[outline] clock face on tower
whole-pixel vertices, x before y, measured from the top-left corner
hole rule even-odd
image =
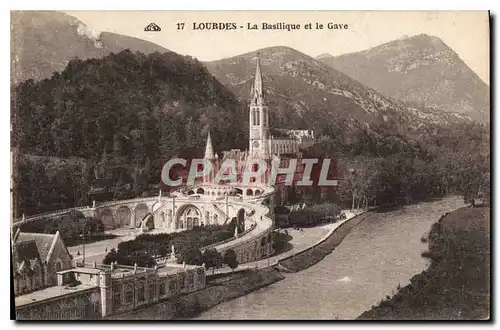
[[[258,141],[254,141],[253,143],[253,147],[255,148],[259,148],[259,144],[260,145]]]

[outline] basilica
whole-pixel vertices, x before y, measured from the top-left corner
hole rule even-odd
[[[303,150],[314,141],[314,132],[306,130],[270,130],[269,109],[266,105],[260,62],[258,58],[249,107],[250,132],[247,150],[235,149],[223,152],[221,158],[214,150],[210,134],[208,134],[203,162],[210,162],[210,171],[203,170],[203,174],[196,183],[177,188],[164,195],[159,191],[158,196],[110,201],[74,208],[85,216],[99,219],[106,230],[123,229],[138,234],[152,230],[158,230],[163,233],[173,233],[210,225],[226,225],[235,220],[234,234],[231,238],[202,247],[199,252],[214,248],[223,256],[231,250],[239,265],[268,258],[267,268],[271,266],[271,257],[274,253],[275,207],[291,202],[287,195],[292,187],[285,180],[286,174],[279,174],[276,180],[270,171],[278,163],[280,168],[289,168],[294,182],[301,181],[305,170]],[[102,318],[128,312],[156,303],[203,290],[206,284],[204,266],[178,264],[175,252],[180,246],[172,247],[170,256],[155,256],[156,265],[152,268],[128,265],[85,263],[85,258],[76,258],[72,260],[58,232],[54,235],[30,233],[22,233],[17,228],[28,222],[40,221],[66,214],[69,210],[60,210],[49,214],[35,215],[12,224],[15,288],[17,317],[21,319],[57,319]],[[216,175],[227,160],[232,160],[236,183],[219,184]],[[257,173],[248,183],[243,179],[248,163],[253,160],[260,161],[254,166],[265,165],[265,170],[256,168],[251,171]]]
[[[310,130],[293,130],[279,129],[271,130],[269,109],[266,103],[260,61],[258,56],[253,85],[250,92],[249,115],[249,146],[247,150],[234,149],[222,152],[222,157],[215,153],[209,132],[204,157],[211,163],[211,173],[202,178],[204,184],[213,184],[216,174],[227,160],[234,160],[236,169],[235,175],[237,182],[242,182],[245,167],[250,159],[263,161],[267,166],[265,171],[257,178],[251,178],[250,183],[257,186],[269,186],[274,185],[278,186],[277,194],[286,195],[286,190],[279,188],[280,182],[284,182],[284,175],[278,175],[277,182],[271,182],[270,177],[271,163],[279,163],[281,168],[287,168],[290,159],[298,159],[293,182],[299,181],[304,170],[304,165],[299,161],[303,156],[300,149],[310,146],[314,143],[314,132]],[[258,165],[254,164],[254,172],[258,171]]]

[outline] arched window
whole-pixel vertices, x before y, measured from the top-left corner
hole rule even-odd
[[[125,297],[125,303],[128,304],[132,303],[134,296],[133,298],[134,293],[132,285],[128,285],[126,286]]]
[[[186,229],[190,230],[195,226],[199,226],[199,222],[201,217],[199,210],[192,206],[191,206],[186,209],[186,210],[184,214],[184,218],[186,222]]]
[[[267,242],[265,235],[263,239],[262,237],[260,249],[261,255],[265,255],[266,251],[266,248]]]
[[[141,280],[138,284],[137,291],[137,299],[139,303],[140,303],[145,301],[145,293],[144,284]]]

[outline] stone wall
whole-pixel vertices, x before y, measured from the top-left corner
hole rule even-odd
[[[199,290],[205,287],[205,272],[201,267],[180,272],[177,274],[166,274],[144,273],[129,277],[121,278],[116,278],[112,280],[112,289],[107,296],[111,305],[110,314],[120,314],[132,311],[148,305],[154,304],[160,301]]]
[[[159,320],[182,319],[190,318],[223,302],[242,296],[283,279],[283,275],[273,268],[266,268],[259,270],[249,270],[248,272],[231,275],[216,285],[210,285],[205,288],[186,295],[178,296],[174,296],[157,304],[125,314],[111,316],[105,319],[118,320]]]
[[[97,319],[101,318],[101,305],[99,288],[95,287],[88,290],[77,292],[76,293],[55,299],[44,300],[39,302],[16,308],[16,320],[67,320],[90,319]]]

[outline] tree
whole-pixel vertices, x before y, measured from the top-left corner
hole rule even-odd
[[[205,263],[205,268],[208,269],[212,268],[212,269],[214,273],[215,268],[217,268],[221,267],[224,261],[222,256],[216,249],[212,248],[204,251],[202,258],[203,259],[203,263]]]
[[[102,262],[104,264],[108,265],[112,263],[113,262],[117,261],[119,257],[117,252],[115,248],[112,249],[107,253]]]
[[[86,217],[85,220],[85,231],[89,233],[90,233],[90,235],[100,234],[104,233],[104,225],[101,220],[98,219],[94,217]]]
[[[203,150],[205,135],[199,133],[208,122],[217,130],[220,149],[227,149],[247,140],[248,130],[233,130],[234,125],[244,123],[247,117],[242,105],[235,95],[213,77],[201,63],[174,53],[146,55],[124,51],[100,59],[72,60],[62,72],[40,82],[27,81],[13,87],[12,112],[12,146],[19,149],[21,154],[33,154],[43,157],[75,157],[88,160],[95,169],[95,180],[100,179],[99,188],[103,188],[117,199],[131,197],[147,191],[148,183],[157,183],[162,166],[166,160],[177,156],[180,151],[190,149],[198,154]],[[49,172],[35,161],[33,165],[16,164],[15,178],[16,184],[15,196],[18,202],[16,216],[27,215],[63,208],[87,204],[87,191],[96,182],[90,182],[89,174],[71,166],[60,166],[59,160]],[[212,114],[208,119],[206,115],[209,109]]]
[[[234,271],[238,266],[237,256],[234,250],[230,249],[226,251],[224,255],[224,263],[226,264]]]
[[[182,263],[185,262],[186,264],[195,265],[202,265],[203,263],[203,256],[199,248],[198,248],[194,246],[190,246],[186,248],[181,250],[179,256],[177,260],[178,263]]]

